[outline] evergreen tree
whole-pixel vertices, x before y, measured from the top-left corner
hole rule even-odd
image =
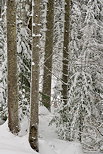
[[[102,112],[100,108],[102,109],[102,65],[102,37],[101,38],[102,31],[102,27],[100,24],[103,18],[101,13],[102,11],[102,7],[103,3],[97,0],[93,1],[92,0],[88,1],[88,2],[84,0],[83,3],[81,1],[72,3],[71,26],[71,40],[70,45],[71,53],[70,57],[71,63],[69,72],[70,76],[70,82],[68,94],[68,101],[66,105],[64,102],[58,102],[58,108],[55,114],[54,120],[57,126],[57,131],[60,138],[71,141],[79,140],[83,145],[84,148],[90,150],[95,150],[99,149],[102,144],[102,118]],[[80,24],[77,22],[80,21]],[[75,13],[78,12],[78,14]]]
[[[18,1],[17,6],[17,42],[18,60],[18,75],[19,81],[18,79],[19,91],[19,96],[20,120],[24,120],[22,119],[26,116],[28,119],[30,112],[30,89],[31,71],[31,31],[28,27],[30,14],[31,14],[31,1],[27,0],[29,1]],[[26,8],[25,10],[24,5],[24,3]]]
[[[44,58],[44,68],[43,83],[42,98],[42,102],[47,109],[50,110],[51,106],[51,88],[52,72],[52,63],[53,47],[53,32],[54,28],[53,30],[54,22],[54,0],[50,1],[52,0],[48,0],[47,7],[47,14],[46,21],[47,19],[46,28],[47,28],[46,33],[45,51]]]
[[[64,25],[64,33],[63,48],[63,61],[62,76],[62,83],[63,81],[62,86],[62,94],[63,100],[66,104],[67,103],[68,97],[68,79],[69,81],[68,77],[69,79],[68,74],[68,68],[69,54],[70,54],[69,51],[69,44],[70,34],[69,36],[70,30],[70,6],[71,2],[72,1],[68,0],[67,1],[65,0],[65,12]]]
[[[4,23],[2,18],[1,17],[0,26],[0,119],[5,121],[7,118],[7,57],[6,53],[7,55],[6,50],[7,50],[6,47],[6,40],[4,32],[5,27],[4,29]]]
[[[63,48],[64,26],[64,0],[57,0],[56,2],[55,0],[54,7],[54,35],[53,50],[52,67],[52,83],[51,90],[52,88],[51,92],[52,96],[51,95],[52,99],[52,105],[57,106],[57,103],[61,98],[62,81],[62,66],[63,52]]]
[[[6,5],[5,1],[2,1],[1,11],[0,30],[0,43],[1,41],[0,48],[0,91],[1,89],[0,94],[0,112],[1,110],[0,115],[0,119],[4,121],[1,122],[5,122],[7,118],[7,46],[6,39],[7,41],[6,36]]]
[[[8,74],[8,125],[11,132],[14,133],[14,134],[19,132],[18,115],[18,94],[17,77],[17,50],[16,33],[16,2],[14,1],[8,0],[7,3],[7,49],[8,65],[8,70],[7,68]]]
[[[29,138],[29,142],[31,146],[34,150],[38,152],[39,151],[38,142],[38,113],[39,97],[39,61],[40,45],[40,2],[39,0],[35,0],[33,1],[32,2],[32,14],[33,12],[32,20],[33,24],[32,22],[32,54],[31,71],[31,106],[30,121],[30,125]]]

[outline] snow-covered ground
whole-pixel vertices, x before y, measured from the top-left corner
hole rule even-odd
[[[49,123],[52,117],[52,113],[51,115],[44,107],[40,107],[40,117],[39,134],[39,153],[42,154],[83,154],[81,145],[80,144],[80,143],[73,142],[69,142],[63,141],[58,139],[57,135],[55,132],[55,126],[49,126]],[[9,132],[8,126],[7,125],[7,121],[6,123],[0,126],[0,154],[37,154],[37,152],[33,151],[30,146],[28,140],[28,135],[26,135],[22,137],[15,136]],[[25,123],[24,126],[25,128]]]

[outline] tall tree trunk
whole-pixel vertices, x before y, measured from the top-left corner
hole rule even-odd
[[[50,110],[51,104],[50,106],[51,96],[51,87],[52,71],[52,62],[53,46],[53,35],[54,19],[54,0],[48,0],[47,7],[47,14],[46,21],[47,19],[46,23],[47,21],[46,28],[47,28],[46,35],[45,49],[44,64],[44,68],[43,83],[42,98],[42,102],[47,109]]]
[[[32,24],[33,28],[32,26],[33,37],[32,40],[33,38],[32,53],[32,64],[31,68],[32,72],[31,79],[31,109],[30,124],[29,141],[29,142],[31,146],[34,150],[39,151],[38,144],[38,112],[39,96],[39,53],[40,49],[39,45],[40,39],[40,0],[34,0],[34,4],[32,4],[33,17],[32,18],[33,23]]]
[[[16,33],[16,4],[15,0],[8,0],[7,3],[7,50],[8,66],[8,124],[9,128],[12,133],[18,133],[19,129],[18,118],[18,95],[17,78],[17,50]]]
[[[66,104],[67,102],[68,96],[67,98],[68,92],[68,68],[69,54],[69,47],[68,49],[69,45],[69,33],[70,27],[69,29],[70,25],[70,4],[71,0],[65,0],[65,14],[64,29],[64,35],[63,50],[63,61],[62,76],[62,82],[63,80],[62,87],[62,95],[64,103]]]
[[[0,19],[1,17],[1,5],[0,7]]]
[[[83,128],[83,120],[84,122],[83,114],[82,103],[80,107],[79,120],[79,128],[78,139],[82,144],[82,140]]]
[[[2,0],[0,2],[0,17],[1,19],[2,9],[2,4],[3,6],[2,1]]]

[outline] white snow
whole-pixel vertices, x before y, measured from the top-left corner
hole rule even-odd
[[[68,154],[69,151],[70,153],[71,154],[83,154],[81,144],[79,143],[72,142],[74,143],[71,143],[68,145],[64,147],[63,148],[60,153],[61,154],[66,153],[64,154]]]
[[[22,137],[18,137],[13,135],[9,132],[9,130],[7,126],[7,121],[6,123],[0,126],[0,154],[35,154],[37,153],[33,151],[30,147],[28,141],[27,136]]]
[[[32,37],[41,37],[41,34],[32,34]]]
[[[49,145],[46,141],[42,140],[41,140],[39,144],[40,146],[40,154],[56,154],[56,153]]]
[[[36,63],[32,62],[32,66],[36,65],[34,64]]]
[[[55,132],[55,125],[49,126],[49,123],[52,117],[52,115],[45,107],[41,106],[39,110],[40,119],[39,120],[40,123],[39,128],[39,153],[42,154],[83,154],[82,148],[80,143],[72,142],[68,142],[61,140],[59,140],[57,135]],[[23,133],[24,135],[23,130],[25,130],[26,123],[26,119],[25,118],[25,123],[23,122],[24,128],[20,133],[21,136],[15,136],[9,132],[9,128],[8,127],[7,122],[4,124],[0,126],[0,154],[36,154],[38,153],[31,149],[31,148],[28,141],[28,134],[24,136],[22,136],[22,135]]]

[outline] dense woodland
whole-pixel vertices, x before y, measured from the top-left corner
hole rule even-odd
[[[1,124],[7,120],[10,132],[17,136],[21,128],[21,124],[25,119],[27,122],[27,128],[25,128],[25,133],[29,132],[28,140],[31,146],[35,151],[39,151],[38,139],[39,137],[38,129],[39,123],[39,106],[45,106],[53,115],[50,125],[55,124],[56,126],[56,131],[60,139],[68,141],[77,141],[81,143],[84,150],[93,151],[103,150],[103,0],[0,0],[0,116]]]

